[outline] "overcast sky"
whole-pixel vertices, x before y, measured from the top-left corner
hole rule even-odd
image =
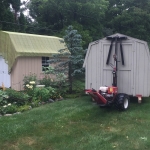
[[[29,10],[28,8],[25,12],[24,10],[24,15],[29,16]],[[29,0],[21,0],[21,2],[25,2],[23,1],[27,2],[31,0]],[[24,6],[20,7],[22,8],[26,7]]]

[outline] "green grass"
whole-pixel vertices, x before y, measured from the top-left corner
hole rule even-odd
[[[0,149],[3,150],[114,150],[141,150],[150,149],[150,98],[145,98],[142,104],[138,104],[137,101],[130,104],[130,108],[126,112],[121,112],[113,108],[109,109],[100,108],[96,105],[92,103],[89,96],[82,96],[84,97],[73,99],[60,101],[42,106],[23,113],[19,115],[15,115],[10,117],[0,117]]]

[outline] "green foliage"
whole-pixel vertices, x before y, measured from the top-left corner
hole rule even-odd
[[[37,107],[39,107],[41,104],[41,100],[39,99],[36,98],[38,97],[33,97],[32,99],[32,103],[31,101],[30,105],[32,108]]]
[[[105,22],[105,26],[110,29],[112,29],[116,34],[116,32],[128,35],[133,37],[136,38],[150,42],[150,37],[147,31],[149,31],[150,29],[150,12],[149,10],[150,4],[148,0],[143,1],[137,0],[128,0],[124,1],[116,0],[109,0],[109,4],[110,2],[109,8],[106,14]]]
[[[45,88],[36,88],[34,89],[34,93],[33,97],[39,99],[40,101],[44,101],[44,102],[48,101],[50,97],[49,94],[49,90]]]
[[[35,74],[31,74],[27,76],[24,76],[23,83],[24,81],[23,85],[26,92],[29,96],[33,96],[33,91],[36,86],[37,80],[37,78]]]
[[[7,95],[8,93],[9,98],[7,99],[8,103],[16,103],[17,106],[18,104],[18,106],[26,104],[30,99],[30,96],[29,95],[22,92],[19,92],[12,89],[6,89]]]
[[[43,67],[44,77],[43,78],[39,80],[39,84],[44,85],[46,86],[44,87],[48,87],[52,85],[52,81],[53,81],[51,77],[51,74],[56,74],[54,72],[54,68],[50,66],[46,67]]]
[[[56,88],[48,87],[46,88],[35,88],[34,90],[34,94],[32,102],[36,101],[35,100],[39,101],[38,100],[41,102],[48,102],[49,99],[51,99],[55,100],[60,98],[61,96],[61,92],[60,91],[55,89]]]
[[[55,55],[54,57],[58,60],[53,60],[52,63],[53,61],[58,64],[54,67],[56,68],[50,67],[52,66],[46,67],[44,67],[45,71],[44,72],[44,76],[43,78],[39,80],[39,84],[45,85],[45,87],[52,87],[57,89],[59,94],[62,96],[64,96],[66,93],[68,85],[68,81],[67,77],[64,72],[68,73],[65,71],[68,71],[64,68],[61,68],[65,66],[63,66],[63,62],[65,61],[58,63],[59,59],[61,61],[59,58],[57,59],[58,56]],[[53,75],[53,79],[52,80],[51,75]]]
[[[28,110],[31,109],[31,106],[26,104],[22,106],[19,106],[18,108],[18,112],[23,112]]]
[[[39,84],[41,85],[45,85],[45,87],[53,86],[52,85],[52,81],[53,81],[49,75],[44,75],[44,77],[43,78],[39,80]]]
[[[36,86],[37,78],[36,74],[28,74],[30,75],[25,75],[23,81],[24,90],[25,89],[29,89],[27,88],[29,87],[25,86],[29,84],[30,86],[30,82],[34,81],[35,82],[34,86],[35,84]]]
[[[137,101],[130,104],[130,109],[124,112],[118,112],[118,110],[112,109],[100,109],[99,106],[92,104],[89,96],[85,96],[79,98],[71,99],[54,103],[51,105],[45,105],[41,107],[34,109],[22,114],[9,117],[1,117],[0,120],[1,121],[0,126],[0,148],[3,150],[16,149],[27,150],[25,149],[40,150],[48,149],[57,150],[137,150],[149,150],[150,145],[149,141],[150,137],[149,131],[150,121],[150,98],[143,98],[143,102],[140,106]],[[15,144],[15,148],[11,143]]]
[[[69,26],[66,31],[64,38],[64,42],[65,42],[67,48],[65,49],[61,49],[59,50],[59,54],[57,54],[53,56],[53,60],[50,61],[51,65],[53,63],[55,63],[55,70],[56,78],[57,80],[58,77],[58,82],[56,79],[56,82],[58,87],[60,87],[59,90],[62,86],[62,84],[66,83],[65,75],[67,75],[68,79],[69,87],[68,91],[71,93],[72,93],[72,90],[73,76],[82,74],[84,71],[82,67],[84,59],[83,57],[84,51],[82,47],[82,38],[80,34],[79,35],[77,30],[74,30],[73,26]],[[62,56],[68,56],[68,59],[62,59]]]
[[[8,96],[6,92],[1,90],[0,91],[0,106],[6,105],[7,103]]]
[[[18,109],[17,105],[13,104],[9,105],[8,104],[5,110],[5,113],[10,114],[16,113],[18,110]]]
[[[7,113],[7,114],[11,114],[16,113],[18,109],[16,105],[14,104],[8,103],[10,104],[3,105],[5,106],[0,106],[0,114],[3,115]]]
[[[87,48],[89,41],[94,40],[100,37],[102,37],[103,18],[105,17],[105,13],[107,10],[109,2],[106,0],[100,0],[102,1],[94,0],[90,1],[82,0],[74,1],[66,0],[62,1],[58,0],[45,0],[47,1],[39,0],[31,0],[29,6],[28,4],[30,11],[30,15],[38,22],[37,26],[40,28],[36,28],[36,33],[41,34],[52,35],[59,36],[63,37],[65,28],[71,24],[80,32],[83,38],[83,46]]]

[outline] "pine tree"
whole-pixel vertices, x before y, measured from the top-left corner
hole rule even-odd
[[[66,45],[66,49],[63,49],[59,50],[59,54],[55,55],[54,54],[53,64],[54,62],[58,65],[55,66],[55,71],[61,73],[68,74],[69,89],[69,93],[72,93],[73,89],[72,90],[73,79],[75,76],[80,74],[84,72],[82,67],[84,59],[83,58],[83,54],[84,52],[82,46],[82,38],[80,34],[79,35],[77,30],[74,30],[73,26],[69,26],[67,29],[63,38]],[[63,56],[68,56],[68,59],[63,59],[62,60]]]

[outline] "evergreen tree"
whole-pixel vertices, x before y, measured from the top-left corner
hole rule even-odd
[[[66,31],[65,33],[66,33],[64,37],[64,41],[66,45],[66,49],[63,49],[59,50],[59,54],[55,55],[54,54],[54,59],[50,62],[52,63],[56,63],[57,65],[55,67],[55,71],[61,73],[68,74],[69,89],[69,93],[72,93],[73,90],[72,89],[73,78],[78,75],[83,73],[83,69],[82,67],[84,59],[83,58],[83,51],[84,53],[82,46],[82,38],[80,34],[79,35],[77,30],[74,30],[73,26],[69,26]],[[66,57],[67,56],[68,56],[68,59],[62,59]],[[65,57],[63,57],[64,55]]]

